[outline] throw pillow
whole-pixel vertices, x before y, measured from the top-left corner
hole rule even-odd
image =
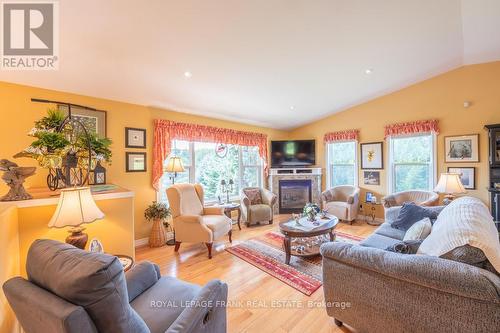
[[[403,239],[403,241],[419,240],[424,240],[431,232],[432,228],[432,224],[429,218],[427,217],[415,223],[407,230],[405,235]]]
[[[483,251],[479,248],[468,245],[464,245],[455,248],[452,250],[440,256],[440,258],[451,260],[471,265],[482,268],[486,259],[487,259]]]
[[[260,189],[256,188],[257,189],[245,189],[244,192],[250,201],[250,205],[262,204],[263,203],[261,194]]]
[[[387,252],[388,251],[404,254],[416,254],[418,249],[418,248],[422,242],[422,240],[408,240],[410,241],[405,241],[399,242],[386,248]]]
[[[414,223],[423,219],[427,217],[431,220],[436,220],[438,213],[425,207],[419,206],[414,203],[409,202],[403,204],[398,216],[395,221],[391,224],[393,228],[404,231],[406,232]]]

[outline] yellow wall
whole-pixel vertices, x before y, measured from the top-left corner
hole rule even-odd
[[[18,224],[17,207],[12,207],[6,208],[0,207],[0,289],[4,282],[12,277],[20,274],[20,255],[18,231]],[[3,292],[0,292],[0,332],[10,333],[19,332],[19,326],[14,314],[8,304]]]
[[[325,156],[323,136],[326,132],[350,129],[360,129],[360,143],[367,142],[384,141],[384,125],[407,121],[431,119],[438,119],[441,132],[437,139],[438,157],[438,173],[445,172],[448,166],[469,166],[476,167],[476,190],[467,192],[489,204],[488,192],[485,190],[488,185],[488,134],[483,128],[485,124],[500,123],[500,61],[484,64],[465,66],[398,91],[370,101],[293,130],[289,136],[294,139],[308,139],[315,138],[317,142],[317,164],[324,168]],[[444,163],[444,136],[471,134],[480,133],[480,163]],[[386,182],[387,168],[381,171],[381,186],[363,185],[363,171],[359,170],[359,183],[364,192],[371,191],[380,197],[387,193]],[[387,146],[384,142],[384,166],[387,167]],[[472,106],[468,108],[463,107],[463,101],[472,101]],[[382,217],[381,209],[378,216]],[[327,184],[323,178],[323,185]]]
[[[108,182],[113,183],[136,193],[135,206],[135,240],[148,237],[151,226],[143,219],[143,211],[150,202],[156,199],[156,194],[151,185],[153,126],[153,119],[166,119],[185,122],[196,123],[256,132],[268,134],[269,139],[284,139],[287,133],[282,131],[192,115],[125,103],[50,90],[0,82],[0,144],[0,158],[7,158],[12,160],[12,156],[26,147],[32,142],[32,138],[25,135],[33,126],[34,121],[45,115],[48,105],[44,104],[31,102],[31,98],[37,98],[53,100],[83,105],[107,111],[107,134],[114,142],[112,147],[113,155],[111,166],[106,166],[108,170]],[[148,172],[140,173],[125,173],[125,151],[147,151]],[[146,128],[147,132],[147,149],[125,149],[124,127]],[[28,179],[27,186],[45,186],[46,170],[39,168],[36,175]],[[32,165],[36,167],[36,162],[30,159],[22,158],[14,161],[24,166]],[[0,181],[0,194],[6,193],[7,187]]]

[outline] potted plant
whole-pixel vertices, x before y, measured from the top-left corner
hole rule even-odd
[[[159,203],[155,201],[148,206],[144,213],[144,217],[149,221],[153,221],[153,224],[149,240],[150,247],[160,247],[165,245],[167,240],[165,229],[165,227],[168,227],[168,222],[166,222],[166,219],[171,216],[171,212],[169,208],[163,203]]]
[[[312,222],[315,221],[316,217],[317,214],[321,211],[318,205],[310,203],[308,203],[304,206],[303,211],[303,213],[306,217],[307,215],[308,220]]]

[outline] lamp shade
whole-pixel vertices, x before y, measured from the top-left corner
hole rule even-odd
[[[60,228],[68,226],[76,227],[84,223],[91,223],[97,220],[104,218],[104,213],[99,209],[94,200],[89,187],[79,187],[77,188],[62,189],[61,192],[57,208],[48,225],[49,227]]]
[[[450,194],[467,193],[460,179],[459,174],[453,173],[441,173],[438,183],[434,189],[434,191],[440,193]]]
[[[175,172],[183,172],[185,171],[181,158],[176,156],[173,156],[169,158],[168,163],[164,170],[166,172],[174,173]]]

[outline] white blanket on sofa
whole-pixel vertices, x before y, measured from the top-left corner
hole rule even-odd
[[[459,246],[468,245],[476,247],[482,250],[495,269],[500,273],[500,244],[497,230],[488,209],[479,199],[471,197],[463,197],[455,200],[442,210],[433,226],[431,233],[422,243],[419,248],[417,253],[434,256],[440,256]]]

